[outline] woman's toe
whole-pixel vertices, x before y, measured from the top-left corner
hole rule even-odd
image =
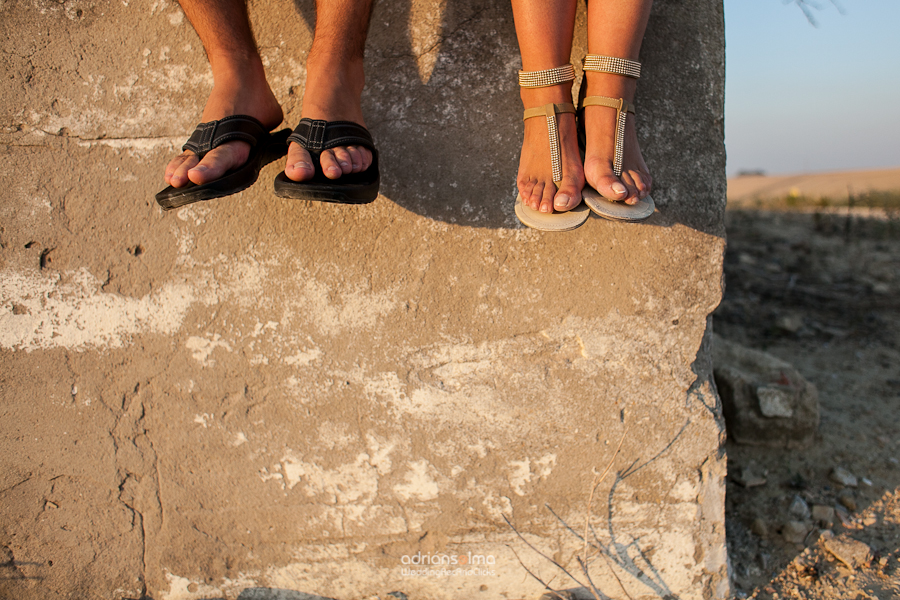
[[[554,197],[556,193],[556,189],[555,186],[545,185],[544,188],[540,203],[540,212],[547,213],[552,213],[554,205]]]
[[[574,177],[564,177],[562,181],[558,184],[559,188],[553,200],[553,208],[560,213],[574,209],[581,201],[581,189],[583,182],[580,186]]]
[[[639,200],[646,197],[650,194],[652,182],[650,174],[637,171],[632,172],[632,176],[637,192]]]

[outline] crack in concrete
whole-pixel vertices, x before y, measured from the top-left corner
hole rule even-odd
[[[9,487],[0,490],[0,495],[1,495],[13,490],[18,487],[30,481],[33,477],[28,477],[16,483]]]

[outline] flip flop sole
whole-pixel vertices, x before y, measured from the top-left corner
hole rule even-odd
[[[515,205],[515,211],[518,218],[524,225],[537,230],[551,232],[562,232],[574,230],[582,225],[588,219],[590,212],[587,206],[582,203],[570,211],[564,212],[544,213],[531,209],[522,202],[521,196],[517,194]]]
[[[593,188],[586,186],[582,192],[584,203],[597,215],[605,219],[622,222],[640,222],[650,217],[655,212],[655,204],[649,195],[635,204],[630,205],[623,202],[611,201],[602,196]]]
[[[265,146],[252,153],[245,164],[213,181],[198,185],[191,183],[180,188],[169,186],[155,195],[156,202],[165,210],[172,210],[192,203],[224,197],[238,193],[247,189],[257,181],[260,172],[264,166],[286,155],[287,151],[287,145],[286,140],[291,131],[286,129],[271,135]]]
[[[360,184],[344,184],[337,180],[333,183],[297,182],[288,178],[282,171],[275,179],[274,184],[275,195],[283,198],[349,204],[365,204],[373,202],[378,196],[380,184],[380,178],[377,174],[374,181]]]

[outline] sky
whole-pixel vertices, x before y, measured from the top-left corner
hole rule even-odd
[[[761,170],[768,174],[777,174],[900,167],[900,0],[834,0],[813,0],[819,8],[810,11],[818,26],[812,26],[796,3],[779,0],[724,0],[726,32],[726,94],[725,121],[728,177],[743,171]]]

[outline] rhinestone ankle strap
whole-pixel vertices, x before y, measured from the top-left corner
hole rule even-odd
[[[574,65],[569,64],[563,66],[537,71],[518,71],[518,82],[521,87],[535,88],[552,86],[575,80],[575,70]]]
[[[585,71],[603,72],[621,75],[636,79],[640,78],[641,66],[641,62],[621,58],[587,54],[583,60],[582,64]]]

